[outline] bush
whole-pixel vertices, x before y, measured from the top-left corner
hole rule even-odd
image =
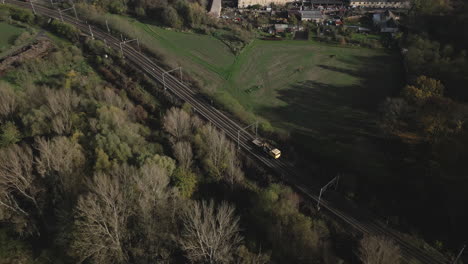
[[[10,144],[14,144],[20,141],[21,139],[21,134],[15,124],[11,122],[7,122],[5,125],[1,126],[0,139],[0,147],[4,147],[10,145]]]
[[[10,13],[12,18],[19,21],[30,24],[32,24],[34,21],[35,16],[34,15],[31,11],[24,9],[14,7],[10,7]]]
[[[51,30],[59,35],[64,37],[73,42],[77,42],[79,40],[80,30],[79,30],[75,27],[69,24],[65,23],[63,23],[57,20],[53,20],[49,25]]]
[[[197,186],[197,178],[196,176],[193,172],[179,168],[174,172],[173,177],[174,185],[177,187],[181,196],[189,199],[196,190]]]
[[[162,16],[164,24],[170,27],[177,28],[181,28],[182,24],[182,22],[176,10],[172,7],[168,7],[164,9]]]

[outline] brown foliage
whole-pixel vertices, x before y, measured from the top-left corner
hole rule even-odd
[[[1,82],[0,83],[0,117],[6,117],[15,111],[16,108],[18,103],[17,100],[16,96],[14,92],[10,86],[5,83]]]
[[[189,169],[192,163],[192,160],[193,156],[191,144],[188,142],[184,141],[182,142],[177,142],[177,143],[173,145],[174,153],[174,155],[178,161],[180,166],[185,170]]]
[[[241,168],[241,165],[239,159],[235,153],[233,153],[228,159],[228,165],[225,174],[225,178],[228,183],[233,187],[235,183],[238,183],[242,181],[244,177],[244,174]]]
[[[164,128],[173,138],[176,142],[188,137],[191,131],[191,119],[189,114],[181,109],[173,107],[165,114],[164,119]]]
[[[85,157],[79,144],[65,137],[57,137],[50,140],[43,138],[36,138],[35,142],[35,146],[39,153],[38,157],[35,158],[36,168],[39,173],[42,177],[56,175],[62,191],[69,193],[73,192],[78,184],[80,179],[78,175],[83,168],[85,161]]]
[[[363,264],[396,264],[400,263],[401,259],[401,253],[399,247],[391,240],[385,237],[371,236],[368,235],[363,238],[360,243],[359,256]]]
[[[127,258],[123,248],[123,242],[127,234],[126,224],[130,213],[130,204],[123,189],[121,182],[122,178],[125,178],[134,172],[127,168],[118,168],[108,175],[103,173],[97,173],[91,181],[87,185],[90,191],[89,193],[79,198],[76,210],[76,216],[74,238],[71,245],[72,255],[76,256],[81,262],[87,259],[93,259],[95,263],[124,263]]]
[[[189,259],[193,262],[216,263],[231,263],[233,252],[243,239],[239,234],[240,229],[238,225],[239,219],[234,213],[234,208],[225,202],[216,208],[213,201],[207,202],[193,202],[182,214],[182,220],[184,229],[182,234],[181,245],[186,252]]]
[[[202,128],[202,134],[204,147],[206,150],[206,156],[205,163],[212,174],[215,178],[220,178],[225,171],[228,165],[228,161],[234,153],[234,147],[225,134],[219,131],[214,127],[210,125],[207,125]]]
[[[5,209],[18,214],[29,215],[28,210],[24,201],[28,201],[34,205],[37,210],[39,210],[37,199],[37,196],[41,189],[34,184],[35,177],[33,173],[33,155],[31,149],[26,146],[12,145],[6,148],[0,149],[0,213]]]
[[[60,134],[70,134],[72,129],[72,116],[73,110],[78,104],[80,99],[75,93],[68,89],[53,90],[51,89],[45,89],[45,95],[47,108],[50,114],[52,128],[55,133]]]

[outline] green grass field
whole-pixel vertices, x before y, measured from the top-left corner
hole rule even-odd
[[[369,174],[385,170],[385,159],[380,150],[376,124],[378,105],[388,96],[401,87],[402,83],[398,54],[393,54],[386,50],[341,46],[336,46],[308,41],[269,41],[255,40],[243,50],[240,55],[234,56],[223,42],[210,36],[173,31],[131,20],[133,27],[147,38],[145,44],[161,52],[171,65],[182,65],[186,72],[198,80],[204,90],[211,92],[237,113],[248,113],[250,121],[254,115],[269,121],[277,131],[290,135],[291,143],[312,157],[318,157],[338,162],[345,166],[355,167],[361,163]]]
[[[333,160],[352,167],[358,164],[367,163],[362,167],[371,172],[381,171],[385,159],[382,155],[376,127],[378,105],[388,96],[395,92],[402,84],[398,55],[389,53],[385,50],[334,46],[326,45],[304,41],[256,41],[238,58],[232,70],[232,75],[225,87],[232,93],[245,108],[267,119],[274,127],[289,134],[293,144],[312,156]]]
[[[12,46],[15,39],[23,32],[24,32],[24,29],[9,24],[5,22],[0,22],[0,31],[1,35],[0,40],[0,54],[8,49]]]

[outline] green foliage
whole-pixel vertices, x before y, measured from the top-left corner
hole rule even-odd
[[[13,122],[8,122],[0,126],[0,147],[4,147],[10,145],[10,144],[14,144],[20,141],[21,139],[21,133]]]
[[[149,158],[145,161],[145,163],[150,164],[154,164],[161,168],[165,169],[167,173],[168,176],[171,176],[176,168],[176,161],[173,159],[167,156],[163,156],[161,155],[157,154]]]
[[[170,27],[176,28],[180,28],[182,26],[182,22],[176,10],[172,7],[167,7],[163,12],[162,17],[164,24]]]
[[[96,160],[94,168],[95,171],[106,171],[110,169],[112,165],[112,164],[109,159],[109,157],[102,149],[98,148],[95,150]]]
[[[5,9],[0,9],[0,21],[5,21],[9,18],[10,14],[9,10]]]
[[[421,14],[427,15],[436,14],[440,14],[445,12],[448,11],[449,7],[449,1],[443,0],[412,0],[412,4],[413,4],[415,10]]]
[[[440,81],[424,76],[419,76],[414,85],[407,85],[402,91],[402,97],[411,103],[420,104],[424,103],[428,98],[434,97],[438,97],[443,96],[444,86]]]
[[[237,249],[236,256],[236,263],[249,264],[270,263],[270,255],[262,253],[257,254],[249,251],[249,249],[243,245],[242,245]]]
[[[280,262],[311,263],[320,259],[319,246],[320,239],[328,236],[328,230],[322,222],[318,221],[312,221],[312,219],[300,213],[298,209],[299,201],[299,197],[289,188],[278,184],[274,184],[265,189],[260,192],[254,214],[258,217],[259,228],[265,235],[272,247],[272,257]]]
[[[426,75],[439,80],[444,83],[448,90],[449,96],[464,99],[468,99],[468,92],[460,86],[460,83],[465,83],[468,79],[468,63],[466,51],[454,48],[449,44],[442,45],[439,41],[433,40],[422,34],[421,35],[409,34],[402,42],[407,48],[405,59],[408,67],[409,73],[417,76],[422,75]]]
[[[34,20],[35,17],[31,10],[20,8],[11,6],[9,7],[10,11],[10,14],[13,19],[30,24],[32,24]]]
[[[0,263],[4,264],[11,263],[17,263],[28,264],[37,263],[33,259],[33,255],[31,249],[27,244],[20,240],[15,239],[8,234],[6,229],[2,228],[0,230]]]
[[[33,137],[39,135],[49,134],[51,132],[51,128],[50,123],[48,120],[48,114],[42,109],[32,109],[31,111],[22,116],[22,122],[26,128],[26,131],[24,131],[25,136],[29,136]]]
[[[288,19],[289,24],[296,25],[298,24],[298,20],[295,14],[291,14]]]
[[[126,12],[128,0],[95,0],[91,1],[93,5],[99,6],[111,12],[112,13],[118,14],[122,14]]]
[[[132,157],[149,155],[148,150],[148,146],[142,134],[144,131],[140,125],[129,120],[128,115],[122,110],[113,106],[105,106],[97,109],[98,119],[99,121],[97,127],[99,132],[96,136],[96,140],[97,146],[106,152],[110,158],[122,162],[128,161]]]
[[[190,198],[195,191],[196,191],[197,185],[197,176],[193,172],[179,168],[178,167],[173,174],[173,179],[174,185],[178,188],[179,192],[180,195],[185,198]]]
[[[78,41],[80,33],[79,29],[67,23],[62,23],[61,21],[57,20],[53,20],[49,25],[50,29],[54,32],[60,35],[73,42],[74,42]]]

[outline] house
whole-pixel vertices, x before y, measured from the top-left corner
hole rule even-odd
[[[264,6],[270,6],[272,3],[276,5],[284,5],[292,1],[290,0],[238,0],[238,8],[245,8],[251,6],[257,5]]]
[[[322,11],[318,10],[307,10],[305,11],[299,11],[301,18],[302,21],[311,21],[316,22],[318,23],[323,22],[324,18]]]
[[[373,14],[373,24],[379,28],[381,32],[394,33],[399,31],[399,17],[395,15],[392,11],[388,10],[387,11]]]
[[[358,7],[377,8],[410,8],[411,6],[410,1],[408,0],[350,0],[350,5],[353,7]]]
[[[288,28],[288,24],[275,24],[274,27],[276,33],[280,33],[285,32]]]
[[[310,3],[313,5],[343,5],[345,4],[345,0],[310,0]]]

